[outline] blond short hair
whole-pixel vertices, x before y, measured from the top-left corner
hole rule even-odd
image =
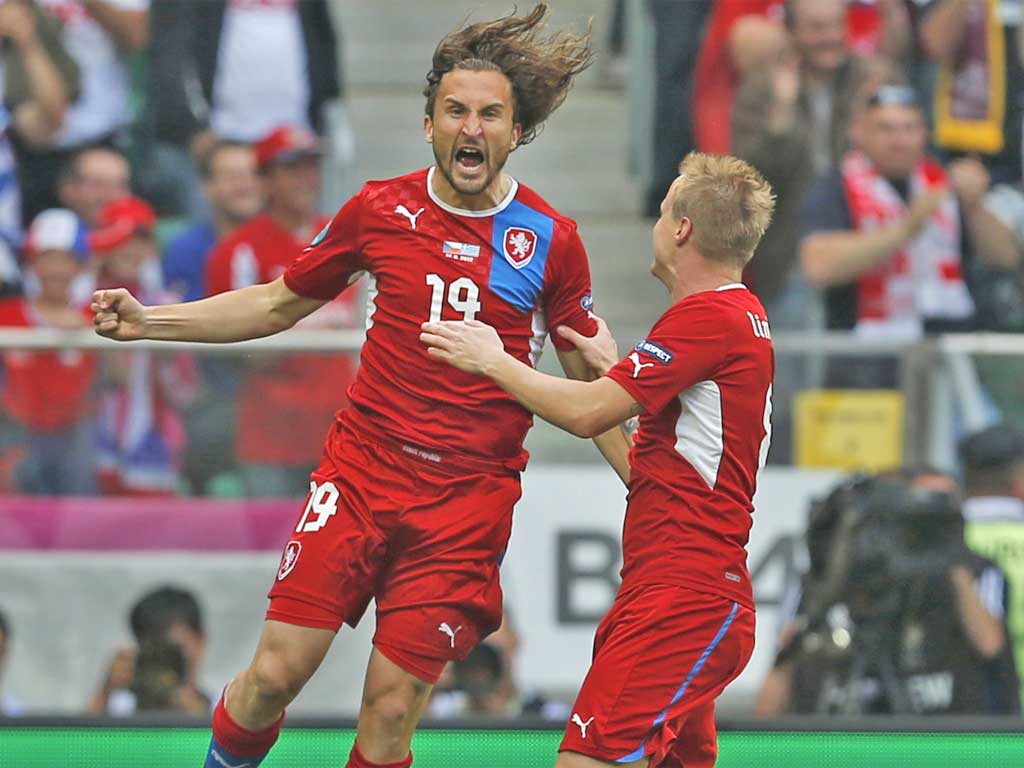
[[[695,245],[702,256],[714,260],[747,263],[771,221],[776,200],[771,187],[761,174],[749,164],[735,157],[692,152],[684,158],[679,167],[681,181],[676,186],[671,210],[675,219],[689,218],[692,224]]]

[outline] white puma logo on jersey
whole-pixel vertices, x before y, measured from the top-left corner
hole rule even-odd
[[[637,352],[633,352],[629,355],[629,359],[633,362],[634,367],[633,378],[636,379],[644,368],[649,367],[653,367],[656,363],[642,363]]]
[[[573,713],[571,720],[571,722],[579,727],[581,731],[581,738],[586,739],[586,733],[587,729],[594,719],[593,715],[589,720],[584,722],[578,713]]]
[[[441,623],[438,628],[439,631],[444,633],[450,637],[451,648],[455,649],[455,637],[458,631],[462,630],[464,628],[460,625],[453,630],[448,623]]]
[[[418,217],[424,212],[425,208],[421,208],[414,214],[409,211],[405,206],[400,204],[395,208],[394,212],[404,216],[409,219],[411,229],[415,230]]]
[[[235,764],[228,763],[214,748],[210,753],[215,761],[226,768],[250,768],[250,763],[247,761],[243,763]]]

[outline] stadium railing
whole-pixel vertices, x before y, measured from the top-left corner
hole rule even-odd
[[[848,333],[774,333],[773,341],[780,368],[795,360],[803,363],[801,380],[787,392],[776,386],[776,398],[791,396],[795,391],[820,387],[826,358],[837,355],[849,358],[894,357],[900,360],[900,386],[905,396],[904,457],[907,462],[954,466],[956,435],[985,426],[999,415],[979,375],[978,360],[988,360],[989,370],[1019,363],[1024,370],[1024,335],[979,333],[941,335],[918,341],[867,339]],[[366,335],[360,330],[315,330],[293,329],[272,337],[227,345],[218,344],[139,341],[130,343],[130,348],[166,351],[188,351],[203,355],[234,356],[282,352],[357,353]],[[75,331],[28,328],[4,328],[0,330],[0,350],[67,349],[100,350],[129,348],[98,336],[86,329]],[[1024,373],[1016,390],[1020,410],[1024,413]],[[1001,370],[1000,375],[1017,375]]]

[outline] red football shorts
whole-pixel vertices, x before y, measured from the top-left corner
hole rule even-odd
[[[630,763],[651,755],[650,767],[711,768],[717,755],[717,736],[714,718],[714,700],[744,668],[753,652],[755,612],[730,600],[679,586],[637,586],[621,592],[597,630],[593,662],[575,703],[560,750],[576,752],[607,762]]]
[[[501,625],[502,597],[498,569],[511,532],[512,510],[521,493],[518,473],[502,472],[452,462],[446,454],[410,446],[384,445],[338,424],[329,434],[323,459],[312,477],[309,497],[287,544],[272,590],[267,618],[291,624],[338,630],[343,622],[355,627],[373,597],[376,601],[377,626],[373,644],[386,656],[427,682],[435,682],[446,661],[464,658],[482,638]]]

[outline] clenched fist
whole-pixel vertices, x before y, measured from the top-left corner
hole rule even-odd
[[[127,289],[120,288],[94,291],[91,307],[93,313],[96,332],[102,336],[120,341],[138,340],[146,338],[147,326],[145,308]]]

